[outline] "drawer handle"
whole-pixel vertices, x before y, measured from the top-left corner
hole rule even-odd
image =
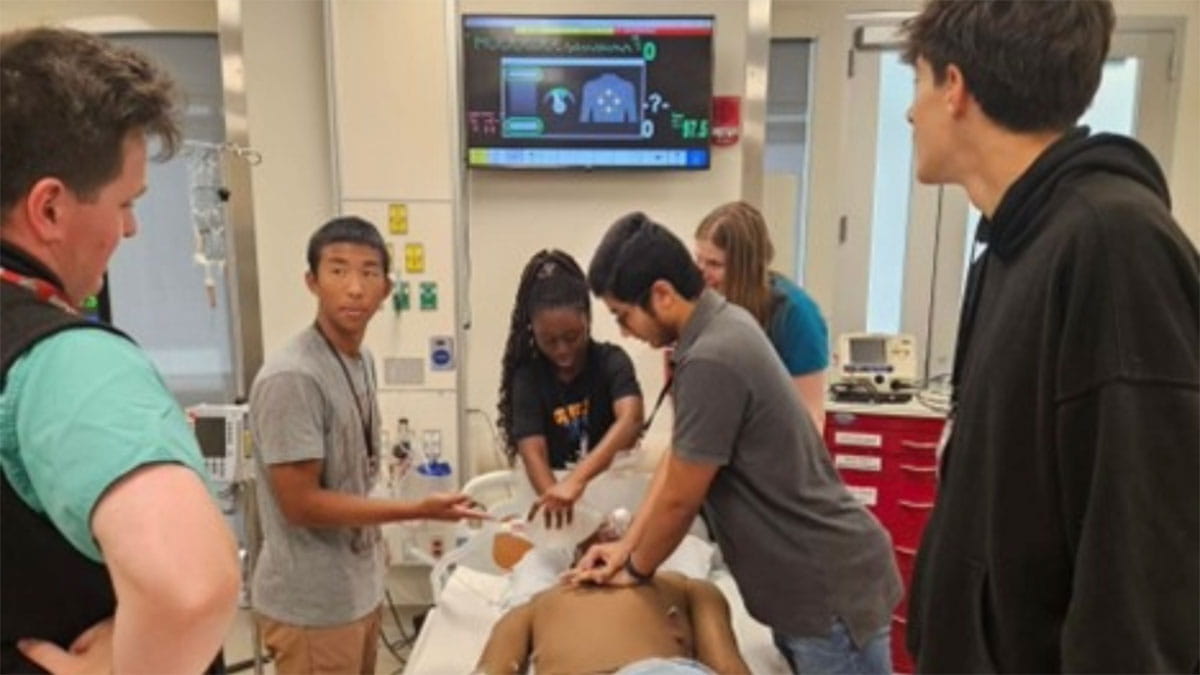
[[[881,434],[843,431],[835,431],[833,441],[833,445],[840,447],[869,448],[881,448],[883,444],[883,437]]]
[[[907,440],[901,440],[900,443],[901,447],[908,449],[917,450],[936,451],[938,444],[937,442],[923,442]]]
[[[914,548],[899,546],[894,546],[895,552],[908,557],[915,557],[917,552]]]
[[[934,502],[915,502],[913,501],[900,499],[896,502],[901,506],[909,509],[927,511],[932,510],[934,506]]]
[[[938,470],[936,466],[922,466],[903,464],[899,468],[903,471],[919,474],[936,474]]]

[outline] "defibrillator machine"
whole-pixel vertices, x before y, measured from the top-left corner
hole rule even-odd
[[[853,400],[883,402],[901,402],[909,399],[917,382],[917,352],[914,338],[910,335],[871,333],[847,333],[839,337],[834,359],[835,370],[831,392],[836,400]]]

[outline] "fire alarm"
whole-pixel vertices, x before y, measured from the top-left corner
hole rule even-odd
[[[711,144],[718,146],[726,146],[735,144],[739,140],[740,132],[740,108],[741,96],[713,96],[712,104]]]

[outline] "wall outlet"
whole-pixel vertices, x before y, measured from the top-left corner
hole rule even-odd
[[[454,370],[456,365],[455,361],[454,338],[450,336],[432,336],[430,339],[429,362],[431,371],[450,371]]]

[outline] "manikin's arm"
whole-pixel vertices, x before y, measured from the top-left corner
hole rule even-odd
[[[482,673],[488,675],[514,675],[526,672],[527,663],[531,648],[532,622],[532,609],[530,603],[526,603],[505,614],[494,626],[475,669],[475,673]]]

